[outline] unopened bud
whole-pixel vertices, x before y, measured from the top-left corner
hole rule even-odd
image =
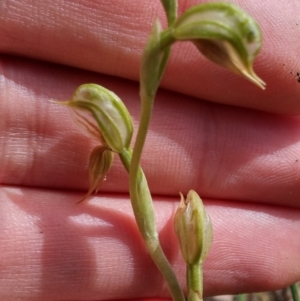
[[[211,246],[213,233],[211,221],[206,211],[201,199],[195,191],[189,190],[186,201],[181,193],[181,199],[179,207],[176,212],[175,217],[175,231],[179,240],[181,252],[186,263],[186,264],[191,265],[203,262],[205,259]]]

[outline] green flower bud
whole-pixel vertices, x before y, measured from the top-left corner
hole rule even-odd
[[[214,2],[195,6],[184,12],[174,25],[173,36],[178,40],[191,40],[202,54],[212,61],[244,77],[264,90],[265,83],[253,72],[253,63],[262,45],[262,36],[259,26],[256,21],[238,7],[232,4],[226,3],[212,3]]]
[[[123,149],[128,148],[132,137],[133,129],[132,119],[127,109],[119,97],[109,90],[99,85],[93,84],[85,84],[78,87],[75,91],[70,101],[58,103],[69,106],[73,111],[73,115],[74,119],[84,133],[99,141],[104,145],[108,147],[114,152],[121,153]]]
[[[85,196],[77,203],[79,203],[85,200],[94,191],[97,193],[108,171],[110,170],[113,160],[114,153],[111,150],[104,146],[96,146],[91,153],[89,161],[89,178],[90,186],[89,190]]]
[[[205,259],[211,246],[213,234],[211,221],[206,211],[201,199],[195,191],[189,190],[186,201],[181,193],[181,199],[179,207],[176,212],[175,217],[175,231],[179,240],[181,252],[187,265],[194,265],[203,262]]]

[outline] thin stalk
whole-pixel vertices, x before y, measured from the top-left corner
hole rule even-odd
[[[294,285],[293,283],[290,287],[290,288],[292,295],[294,301],[300,301],[298,289],[296,282]]]
[[[203,299],[203,277],[202,264],[198,263],[197,264],[193,264],[191,265],[187,264],[187,276],[188,296],[188,301],[202,301]]]
[[[158,87],[166,67],[170,52],[171,43],[175,41],[171,34],[171,30],[167,30],[162,33],[161,41],[159,46],[165,49],[159,71],[159,73],[155,75],[158,77],[156,86],[148,95],[140,91],[141,105],[141,110],[139,126],[135,143],[132,155],[131,165],[129,170],[130,184],[129,186],[130,190],[130,196],[136,200],[138,199],[136,188],[138,181],[138,172],[140,164],[141,157],[147,134],[152,114],[153,107],[154,101]],[[155,47],[152,51],[156,51]]]
[[[163,6],[165,10],[165,12],[167,16],[168,21],[168,25],[170,26],[174,24],[177,18],[177,11],[178,5],[177,0],[161,0]]]
[[[132,206],[138,227],[146,245],[148,251],[152,259],[167,282],[170,291],[174,301],[184,301],[184,297],[174,272],[160,245],[155,220],[155,216],[153,204],[151,196],[145,176],[140,166],[138,166],[137,179],[136,187],[134,186],[135,193],[131,197]],[[132,160],[132,149],[127,149],[120,153],[119,156],[128,173],[131,168]]]
[[[148,129],[152,113],[152,110],[154,101],[154,97],[148,97],[145,101],[145,97],[141,103],[141,113],[140,122],[136,139],[132,155],[132,159],[129,171],[130,181],[130,194],[132,198],[138,199],[136,188],[138,184],[138,179],[137,177],[140,164],[140,161]]]
[[[238,294],[237,296],[237,300],[240,301],[246,301],[246,294]]]
[[[145,87],[140,89],[141,107],[141,112],[139,126],[133,152],[130,150],[125,150],[119,155],[125,167],[129,172],[129,176],[130,186],[129,184],[131,202],[137,223],[148,250],[152,258],[168,284],[172,297],[174,301],[183,301],[185,300],[175,274],[161,247],[158,236],[155,224],[155,218],[152,198],[143,172],[140,166],[140,162],[145,141],[151,118],[155,96],[169,58],[170,50],[171,45],[174,41],[171,30],[167,30],[162,33],[158,43],[146,50],[147,56],[146,65],[142,65],[141,77],[146,76],[146,84],[148,79],[152,84],[145,89]],[[156,60],[159,52],[163,55],[158,68],[151,69],[155,74],[149,74],[149,66],[152,67],[159,62]]]

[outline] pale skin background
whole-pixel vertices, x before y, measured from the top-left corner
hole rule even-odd
[[[140,56],[155,16],[165,19],[159,1],[119,0],[102,1],[82,0],[1,0],[0,5],[0,180],[2,185],[0,189],[0,300],[113,300],[150,298],[156,300],[170,297],[164,282],[145,251],[133,218],[128,195],[128,177],[117,158],[99,194],[83,204],[74,205],[88,189],[87,172],[88,156],[95,143],[81,134],[74,125],[66,108],[50,103],[50,99],[67,100],[78,85],[89,82],[97,83],[115,91],[124,101],[137,124],[139,115],[138,80]],[[271,290],[286,286],[300,279],[300,118],[300,87],[296,74],[300,69],[300,2],[296,0],[283,1],[237,0],[239,4],[260,22],[264,36],[264,47],[255,65],[255,70],[267,83],[267,90],[263,91],[235,75],[206,61],[191,44],[182,43],[175,46],[157,100],[142,163],[154,196],[158,225],[163,246],[182,284],[185,282],[184,268],[173,229],[173,215],[179,200],[178,191],[185,193],[193,188],[203,197],[214,225],[214,244],[205,266],[205,295]],[[179,1],[179,12],[192,5],[201,1]]]

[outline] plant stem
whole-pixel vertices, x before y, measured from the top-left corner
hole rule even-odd
[[[173,41],[172,35],[170,30],[167,30],[162,33],[161,44],[155,46],[164,48],[163,60],[159,69],[159,73],[153,76],[157,76],[157,79],[155,87],[152,87],[152,91],[140,91],[141,104],[141,108],[140,121],[137,135],[136,140],[133,151],[132,156],[131,164],[129,169],[130,183],[129,187],[130,189],[130,196],[136,200],[138,200],[137,186],[139,182],[138,176],[138,172],[140,164],[141,157],[147,133],[151,118],[154,101],[159,84],[162,77],[169,57],[170,51],[170,47]],[[155,52],[158,50],[154,47],[151,51]],[[148,62],[149,64],[152,62]],[[148,56],[151,57],[151,55]]]
[[[240,301],[246,301],[247,298],[245,297],[248,295],[244,294],[238,294],[237,296],[237,300]]]
[[[150,255],[153,260],[168,284],[172,296],[174,301],[184,301],[184,297],[174,272],[162,249],[160,244],[156,227],[154,209],[152,199],[145,176],[140,166],[138,166],[137,179],[136,183],[134,186],[134,192],[131,196],[131,200],[132,206],[138,227],[143,238]],[[121,153],[119,155],[121,160],[128,173],[132,165],[132,149],[126,149]]]
[[[168,25],[170,26],[174,24],[177,18],[177,9],[178,5],[177,0],[161,0],[163,6],[165,10],[165,12],[167,16],[168,21]]]
[[[202,301],[203,299],[203,278],[202,263],[197,263],[199,264],[195,264],[191,265],[187,264],[187,276],[188,296],[188,301]]]
[[[297,284],[295,283],[296,284],[292,284],[290,287],[292,293],[293,299],[295,301],[300,301],[298,290]]]
[[[130,191],[130,197],[137,224],[142,235],[148,250],[152,258],[168,284],[172,296],[174,301],[183,301],[185,300],[175,274],[160,245],[156,228],[154,210],[151,196],[146,179],[140,165],[141,156],[145,142],[147,133],[151,118],[155,96],[169,58],[171,44],[174,42],[171,29],[166,29],[161,35],[157,42],[150,44],[149,48],[145,50],[146,55],[146,59],[142,65],[141,70],[141,84],[140,88],[141,108],[140,122],[133,151],[126,149],[119,155],[125,167],[129,171]],[[162,54],[161,62],[156,59]],[[151,68],[158,63],[158,68]],[[150,81],[151,85],[147,85]]]

